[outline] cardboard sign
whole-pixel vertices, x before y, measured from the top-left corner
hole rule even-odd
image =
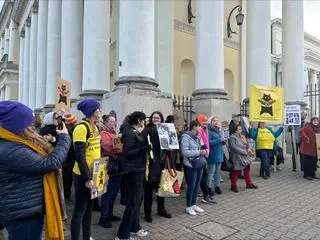
[[[123,146],[123,145],[121,141],[122,134],[116,134],[112,136],[113,149],[116,149],[122,152]]]
[[[249,120],[255,122],[270,122],[283,123],[284,119],[284,89],[280,87],[260,86],[255,85],[251,85],[250,90],[250,113]]]
[[[176,127],[177,128],[181,128],[183,127],[185,122],[184,118],[183,111],[178,109],[174,109],[173,112],[174,120],[174,124]]]
[[[287,126],[301,125],[301,106],[299,105],[285,105],[284,111],[285,113],[284,119],[285,118],[284,124]]]
[[[317,153],[317,158],[320,159],[320,134],[316,134],[316,139]]]
[[[69,111],[71,107],[71,82],[64,80],[59,77],[57,78],[56,87],[56,102],[55,107],[57,112],[61,111],[64,112],[69,112]]]
[[[94,161],[93,172],[93,176],[94,188],[91,189],[91,199],[93,199],[102,196],[107,190],[108,177],[107,172],[107,165],[108,159],[107,157],[103,157],[105,158],[98,159]]]

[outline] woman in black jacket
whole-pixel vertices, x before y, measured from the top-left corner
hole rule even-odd
[[[146,153],[151,150],[151,146],[147,144],[145,135],[141,133],[145,124],[146,115],[141,112],[133,112],[128,119],[129,124],[123,129],[122,134],[123,150],[122,154],[123,160],[123,166],[125,173],[122,180],[126,187],[126,197],[127,203],[117,235],[116,239],[130,239],[130,233],[139,237],[147,236],[149,233],[142,229],[140,225],[140,209],[143,198],[144,182],[146,166]]]
[[[152,223],[151,211],[152,213],[153,192],[158,190],[160,182],[161,172],[164,167],[164,163],[165,153],[161,150],[159,138],[157,129],[156,124],[165,122],[162,113],[158,111],[156,111],[151,114],[150,118],[150,122],[147,126],[143,131],[146,136],[150,135],[150,140],[152,145],[153,159],[150,158],[149,163],[149,173],[148,178],[145,184],[144,206],[145,216],[145,221]],[[167,218],[173,217],[166,211],[163,197],[158,197],[157,195],[158,215]]]

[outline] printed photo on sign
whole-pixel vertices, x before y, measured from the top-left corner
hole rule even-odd
[[[179,144],[177,135],[176,130],[174,124],[170,123],[159,123],[161,124],[157,124],[157,130],[158,132],[161,149],[167,149],[165,150],[175,149],[179,149]]]
[[[93,172],[93,178],[94,186],[91,190],[91,199],[93,199],[101,196],[105,193],[107,189],[108,177],[107,172],[107,168],[108,158],[106,157],[104,158],[98,159],[94,161]]]

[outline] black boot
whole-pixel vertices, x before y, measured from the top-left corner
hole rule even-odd
[[[151,223],[152,223],[152,220],[151,213],[145,213],[145,221]]]
[[[98,224],[100,226],[104,228],[112,228],[112,224],[109,220],[100,218]]]
[[[162,210],[158,210],[158,215],[166,218],[172,218],[172,215],[165,210],[167,209],[160,209]]]
[[[215,187],[215,193],[220,194],[218,195],[222,194],[222,192],[220,188],[221,187]]]

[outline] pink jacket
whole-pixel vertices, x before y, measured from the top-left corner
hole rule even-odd
[[[208,154],[205,156],[207,157],[209,156],[210,146],[209,147],[209,142],[206,129],[201,128],[199,132],[199,136],[201,137],[203,143],[207,148]]]

